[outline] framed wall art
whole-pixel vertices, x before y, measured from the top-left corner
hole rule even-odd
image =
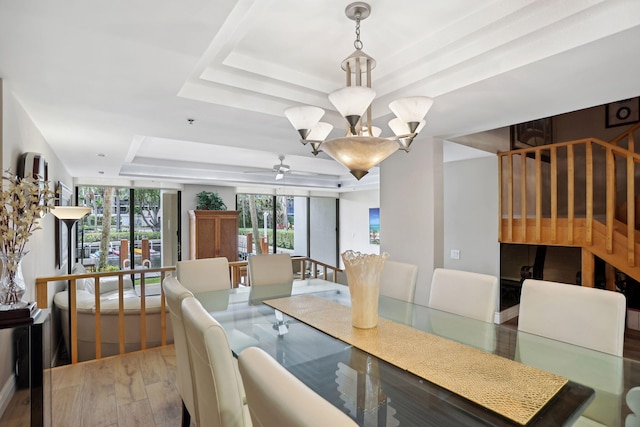
[[[511,126],[511,148],[512,150],[535,147],[553,143],[552,122],[552,118],[543,118]]]
[[[369,208],[369,236],[370,244],[380,244],[380,219],[379,212],[380,212],[379,208]]]
[[[607,128],[626,125],[640,122],[640,97],[633,98],[605,104],[605,125]]]

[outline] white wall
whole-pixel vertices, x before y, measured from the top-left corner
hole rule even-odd
[[[2,165],[3,171],[9,169],[16,172],[19,155],[25,152],[37,152],[42,154],[48,163],[49,179],[53,184],[60,180],[69,185],[73,184],[71,177],[58,158],[44,139],[37,127],[22,107],[18,99],[14,96],[9,82],[0,80],[2,107]],[[22,267],[27,289],[24,298],[26,300],[35,300],[35,278],[62,274],[66,274],[66,267],[60,270],[56,269],[55,256],[55,223],[53,215],[48,214],[39,223],[42,229],[35,231],[25,248],[29,252],[24,259]],[[12,373],[10,369],[10,364],[2,363],[0,367],[0,390],[6,391],[5,384],[9,383]],[[0,337],[0,360],[4,360],[5,352],[11,352],[12,345],[7,342],[10,338],[10,334],[5,334]],[[50,308],[54,294],[65,287],[65,282],[50,284],[48,291]],[[52,329],[52,343],[58,343],[58,331]],[[0,398],[8,397],[4,395]]]
[[[397,152],[381,164],[380,195],[381,250],[390,253],[390,259],[418,265],[418,276],[415,297],[415,303],[427,305],[433,269],[443,265],[443,181],[442,140],[429,137],[418,137],[412,144],[410,153]]]
[[[188,260],[190,256],[189,253],[190,242],[189,233],[189,218],[188,211],[196,209],[197,203],[196,194],[202,191],[217,192],[224,202],[228,210],[236,210],[236,191],[235,187],[214,186],[196,185],[184,185],[181,195],[181,201],[182,211],[179,212],[181,224],[181,238],[182,260]]]
[[[361,191],[345,192],[340,195],[340,223],[339,244],[341,253],[347,250],[352,250],[370,254],[380,254],[380,245],[369,243],[369,208],[380,208],[380,194],[378,190]],[[339,266],[343,267],[342,259]]]
[[[498,221],[498,158],[498,156],[444,163],[444,267],[448,268],[500,276],[499,262]],[[461,259],[451,259],[451,249],[459,249]]]

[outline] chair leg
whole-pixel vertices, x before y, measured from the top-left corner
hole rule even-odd
[[[190,425],[191,417],[184,403],[184,401],[182,401],[182,427],[189,427]]]

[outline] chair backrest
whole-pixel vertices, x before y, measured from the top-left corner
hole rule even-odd
[[[310,427],[339,426],[353,426],[357,425],[349,416],[314,392],[289,372],[264,351],[257,347],[249,347],[241,352],[238,361],[253,425],[259,427],[303,426]]]
[[[192,375],[190,359],[185,330],[183,321],[181,304],[183,299],[194,295],[180,283],[175,277],[169,276],[162,283],[163,288],[170,314],[171,322],[173,328],[174,344],[176,355],[176,365],[177,370],[176,375],[177,386],[179,393],[186,408],[196,425],[199,425],[194,388],[192,381]]]
[[[418,265],[386,260],[384,263],[382,272],[380,278],[380,294],[385,296],[402,300],[413,303],[418,271]]]
[[[518,322],[518,330],[619,356],[623,355],[625,320],[626,312],[626,298],[620,293],[599,289],[546,281],[528,279],[523,282],[520,302]]]
[[[181,261],[177,262],[177,276],[182,285],[193,292],[202,292],[206,291],[227,289],[231,288],[230,272],[227,258],[222,257],[216,258],[206,258],[202,259]]]
[[[434,270],[431,286],[429,302],[429,307],[487,322],[493,322],[495,314],[499,292],[499,283],[497,277],[491,275],[448,269],[438,268]]]
[[[182,310],[184,323],[194,376],[198,412],[200,421],[199,426],[227,427],[251,425],[248,410],[244,402],[244,394],[241,379],[237,368],[224,330],[220,324],[212,317],[207,312],[195,298],[187,297],[182,302]]]
[[[266,255],[259,255],[248,257],[248,267],[251,287],[252,286],[283,284],[293,282],[293,268],[291,258],[289,254],[270,254]]]

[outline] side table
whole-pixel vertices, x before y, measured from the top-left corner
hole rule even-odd
[[[50,314],[50,309],[41,309],[34,312],[31,318],[22,323],[0,325],[0,329],[9,329],[13,348],[13,360],[5,362],[13,363],[16,393],[24,393],[24,389],[28,389],[29,403],[29,410],[21,420],[20,425],[29,425],[33,427],[51,426],[51,391]]]

